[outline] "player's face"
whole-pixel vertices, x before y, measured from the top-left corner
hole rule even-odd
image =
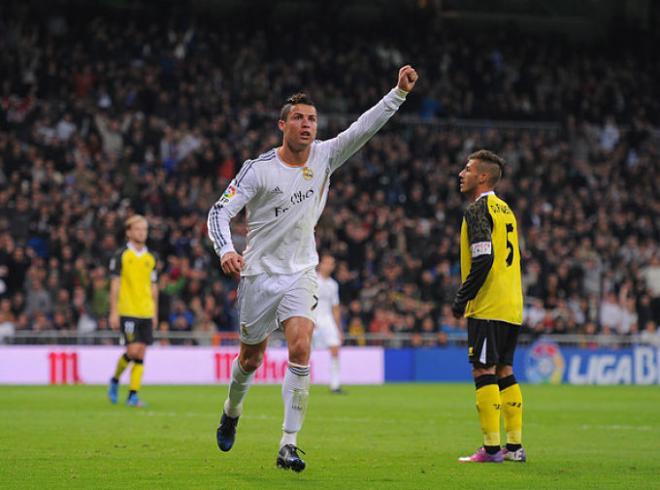
[[[473,193],[478,184],[479,175],[478,170],[478,163],[474,160],[469,160],[463,170],[459,174],[460,192],[464,194],[469,194]]]
[[[296,151],[302,150],[309,146],[316,139],[317,129],[317,115],[316,108],[312,106],[304,104],[297,104],[292,106],[286,121],[280,119],[279,124],[280,129],[283,133],[283,138],[286,144]]]
[[[319,267],[321,274],[327,276],[331,275],[335,268],[335,258],[328,256],[324,256],[321,260]]]
[[[127,232],[128,239],[142,246],[146,241],[148,233],[148,226],[146,222],[142,221],[137,221],[131,225]]]

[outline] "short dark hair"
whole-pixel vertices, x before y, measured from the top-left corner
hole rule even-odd
[[[302,104],[309,105],[315,107],[314,103],[311,99],[306,93],[301,92],[293,95],[288,98],[282,108],[280,114],[280,120],[286,121],[293,105]]]
[[[504,174],[505,162],[503,158],[491,151],[482,149],[473,153],[468,156],[468,161],[473,160],[477,160],[482,163],[488,164],[484,170],[489,174],[489,184],[493,185],[497,184]]]

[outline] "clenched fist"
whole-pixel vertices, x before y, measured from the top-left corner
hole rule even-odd
[[[227,252],[222,256],[221,261],[221,267],[224,273],[228,275],[239,276],[244,264],[244,260],[242,256],[235,252]]]
[[[418,75],[415,69],[408,65],[406,65],[399,69],[399,73],[398,82],[397,87],[409,93],[413,88],[415,84],[418,79]]]

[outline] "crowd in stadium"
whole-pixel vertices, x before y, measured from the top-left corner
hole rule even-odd
[[[469,153],[483,147],[501,153],[509,167],[499,191],[517,213],[521,229],[526,306],[524,327],[533,333],[640,334],[655,336],[660,317],[660,176],[657,163],[660,75],[641,50],[622,57],[615,48],[594,58],[589,49],[535,39],[522,44],[515,36],[457,36],[431,30],[397,44],[353,35],[336,40],[318,30],[302,47],[290,31],[245,33],[231,24],[215,30],[200,24],[155,23],[139,29],[135,21],[46,17],[38,21],[14,11],[0,21],[0,321],[3,330],[76,330],[81,333],[108,330],[110,256],[124,243],[122,223],[133,212],[144,214],[150,223],[149,247],[159,255],[159,330],[211,333],[237,330],[234,279],[223,276],[205,233],[207,212],[245,160],[279,144],[275,117],[286,96],[303,88],[310,93],[322,117],[321,138],[334,136],[349,120],[377,101],[393,84],[393,68],[424,52],[415,64],[424,81],[399,116],[333,176],[327,208],[317,227],[318,249],[336,256],[345,332],[362,345],[364,333],[377,333],[383,341],[397,333],[411,333],[413,345],[437,345],[464,335],[464,322],[453,319],[448,305],[460,283],[459,228],[465,201],[458,191],[457,176]],[[463,122],[470,118],[528,121],[503,128]],[[244,247],[245,225],[240,218],[232,226],[237,249]],[[533,125],[532,120],[553,121],[554,125]]]

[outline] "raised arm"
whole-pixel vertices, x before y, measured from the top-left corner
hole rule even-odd
[[[251,161],[247,160],[239,173],[231,182],[218,201],[214,204],[209,212],[207,221],[208,235],[213,245],[216,254],[220,257],[222,270],[227,274],[238,274],[243,266],[243,258],[235,250],[231,239],[230,222],[257,193],[257,182],[256,175],[251,166]]]
[[[330,167],[333,172],[363,146],[369,139],[375,135],[394,114],[405,100],[407,95],[413,88],[418,78],[417,72],[409,64],[399,70],[397,86],[388,93],[375,105],[364,113],[348,128],[342,132],[336,137],[324,143],[331,146],[330,155]]]

